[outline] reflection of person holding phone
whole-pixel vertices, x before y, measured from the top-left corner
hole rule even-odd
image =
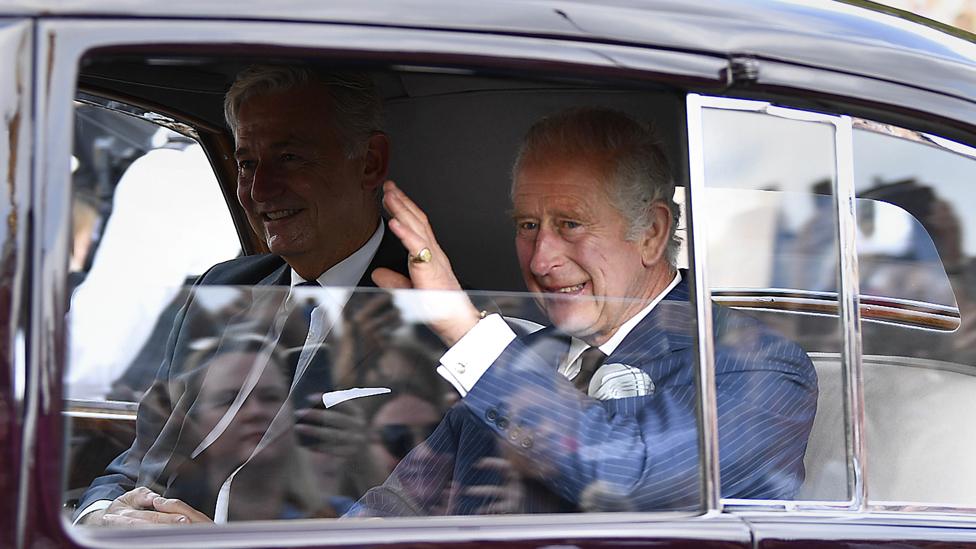
[[[397,394],[380,406],[374,415],[370,424],[370,433],[371,451],[374,460],[382,469],[384,479],[392,472],[395,467],[412,449],[430,436],[442,418],[442,414],[434,404],[416,395],[406,392]]]
[[[227,513],[230,520],[269,519],[292,515],[302,510],[320,506],[310,469],[300,454],[294,430],[289,422],[282,422],[276,432],[268,432],[276,415],[292,416],[293,410],[288,399],[288,385],[283,371],[284,361],[260,335],[242,335],[206,341],[191,359],[186,383],[200,385],[188,387],[188,391],[197,393],[197,400],[188,413],[187,427],[196,436],[189,436],[187,442],[194,446],[190,459],[183,465],[184,475],[198,481],[178,483],[166,494],[210,514],[227,479],[233,477],[235,490],[229,492]]]

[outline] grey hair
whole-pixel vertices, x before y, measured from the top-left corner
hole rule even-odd
[[[372,134],[382,131],[382,107],[377,89],[368,74],[351,72],[323,72],[304,67],[281,65],[252,65],[239,73],[224,97],[224,116],[236,139],[238,124],[238,114],[243,103],[253,96],[287,91],[312,83],[325,84],[333,101],[336,128],[345,153],[350,159],[363,155],[365,143]]]
[[[664,258],[675,268],[681,239],[675,233],[681,211],[673,199],[675,185],[668,160],[654,130],[649,126],[638,122],[623,112],[605,108],[581,107],[567,110],[541,119],[530,128],[522,142],[512,167],[512,190],[514,191],[516,177],[524,164],[544,160],[547,153],[555,152],[571,158],[608,158],[611,163],[608,190],[612,203],[629,222],[627,240],[636,241],[650,226],[649,205],[659,201],[666,205],[671,215],[671,224]]]

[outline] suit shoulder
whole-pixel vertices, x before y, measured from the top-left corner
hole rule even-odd
[[[285,264],[284,260],[279,256],[271,254],[258,254],[260,255],[243,256],[217,264],[212,267],[200,277],[199,284],[204,285],[244,285],[255,284],[269,276]]]
[[[804,370],[812,369],[812,363],[806,352],[795,342],[762,321],[744,312],[724,307],[716,307],[714,318],[714,332],[717,352],[725,351],[740,357],[751,356],[751,359],[745,362],[757,365],[768,361],[789,365]]]

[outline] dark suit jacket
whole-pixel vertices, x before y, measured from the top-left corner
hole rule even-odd
[[[197,398],[206,368],[187,371],[187,359],[193,352],[193,343],[207,337],[219,337],[224,333],[252,325],[259,331],[273,320],[287,292],[264,290],[271,286],[289,286],[290,269],[283,259],[273,254],[242,257],[216,265],[202,275],[189,299],[178,315],[167,344],[166,355],[153,384],[140,403],[137,418],[136,437],[131,447],[115,459],[106,469],[106,474],[96,479],[82,497],[77,508],[79,512],[97,500],[111,500],[138,486],[146,486],[163,495],[182,499],[195,508],[213,517],[215,494],[201,488],[200,468],[190,456],[201,440],[199,435],[188,434],[186,419]],[[386,267],[402,273],[406,270],[406,253],[394,234],[387,228],[380,246],[359,285],[373,287],[369,274],[378,267]],[[238,297],[233,313],[214,315],[198,302],[201,286],[237,286]],[[301,382],[314,378],[307,371]]]
[[[642,369],[656,386],[651,395],[602,401],[585,396],[555,370],[568,348],[566,337],[555,337],[551,328],[514,340],[428,439],[405,458],[382,486],[369,490],[350,514],[389,516],[499,512],[650,510],[693,508],[699,504],[700,482],[696,412],[694,312],[688,301],[687,282],[682,282],[627,336],[604,363],[621,363]],[[804,477],[803,458],[817,403],[816,370],[803,350],[750,316],[717,306],[714,314],[716,373],[722,495],[733,498],[792,499]],[[520,477],[525,498],[499,506],[489,498],[472,494],[467,488],[480,485],[499,486]],[[482,457],[504,456],[511,467],[507,474],[487,466]]]

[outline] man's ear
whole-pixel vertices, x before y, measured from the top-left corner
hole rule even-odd
[[[388,170],[390,145],[388,136],[385,133],[377,132],[370,136],[367,142],[367,147],[364,158],[363,171],[363,176],[362,180],[364,189],[370,190],[379,188],[386,179]]]
[[[648,208],[647,214],[652,222],[642,236],[640,241],[642,262],[645,267],[653,266],[663,261],[670,237],[672,220],[669,208],[662,201],[655,201]]]

